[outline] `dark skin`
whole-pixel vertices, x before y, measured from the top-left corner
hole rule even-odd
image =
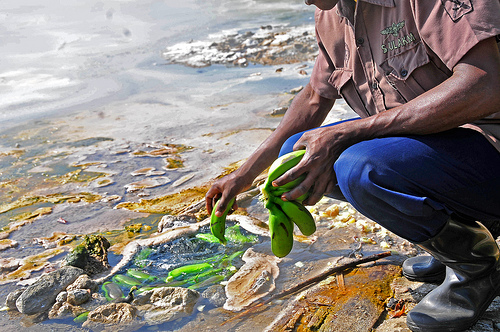
[[[490,38],[479,43],[467,53],[453,69],[453,75],[441,84],[403,105],[364,119],[346,122],[335,126],[315,129],[304,134],[294,147],[294,150],[306,149],[306,153],[300,163],[273,182],[273,186],[280,186],[297,178],[304,173],[308,173],[303,182],[292,190],[282,195],[282,200],[292,200],[311,190],[312,194],[303,204],[312,206],[326,193],[330,192],[336,182],[333,165],[342,152],[350,146],[365,140],[391,136],[422,135],[437,133],[483,118],[500,110],[500,56],[495,38]],[[257,149],[238,170],[214,183],[206,195],[206,206],[210,214],[216,201],[221,200],[215,215],[222,215],[228,202],[239,193],[249,188],[253,180],[275,160],[284,141],[293,134],[320,126],[333,105],[335,101],[321,97],[308,85],[295,99],[278,127]],[[331,0],[309,0],[310,3],[320,2],[326,6],[338,2]]]

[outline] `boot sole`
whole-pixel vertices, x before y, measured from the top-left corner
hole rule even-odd
[[[407,319],[407,327],[413,332],[455,332],[464,331],[468,329],[474,325],[477,321],[470,325],[466,327],[465,326],[457,327],[441,326],[425,327],[417,326]]]
[[[441,273],[437,274],[423,276],[419,277],[415,275],[408,274],[403,271],[403,273],[402,273],[404,277],[411,281],[423,282],[434,283],[440,283],[444,281],[445,277],[445,273]]]

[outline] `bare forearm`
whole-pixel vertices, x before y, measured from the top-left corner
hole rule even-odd
[[[251,174],[254,179],[257,176],[269,166],[276,158],[283,143],[293,134],[319,126],[323,121],[334,104],[334,100],[330,100],[317,95],[308,84],[305,89],[296,96],[281,122],[276,129],[258,148],[238,170],[240,172]]]

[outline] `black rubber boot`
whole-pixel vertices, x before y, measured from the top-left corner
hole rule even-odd
[[[446,273],[446,266],[431,256],[415,256],[417,257],[412,257],[405,260],[402,266],[402,273],[409,281],[415,281],[435,283],[440,283],[444,280]],[[500,221],[489,221],[487,222],[481,222],[490,232],[494,238],[500,237]]]
[[[407,325],[413,331],[439,332],[444,331],[462,331],[467,329],[475,323],[486,310],[500,290],[500,251],[490,232],[481,224],[476,222],[463,222],[450,219],[438,235],[422,243],[418,244],[446,266],[446,277],[443,283],[424,298],[407,316]]]
[[[444,280],[446,272],[446,267],[440,262],[433,257],[425,255],[427,256],[418,256],[409,258],[404,261],[402,267],[402,273],[408,280],[415,281],[427,282],[436,283],[441,282]]]

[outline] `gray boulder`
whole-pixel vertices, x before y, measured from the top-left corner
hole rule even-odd
[[[201,294],[203,298],[207,298],[209,302],[216,307],[222,307],[227,299],[224,286],[220,285],[221,284],[217,284],[209,287]]]
[[[82,269],[70,266],[66,266],[56,271],[51,272],[41,276],[37,281],[26,289],[16,301],[16,306],[19,311],[24,314],[31,315],[49,310],[55,302],[57,295],[69,285],[73,283],[78,277],[84,273]]]
[[[200,297],[199,292],[190,289],[178,287],[160,287],[143,293],[134,300],[133,304],[138,306],[141,315],[148,324],[152,325],[159,324],[191,315]]]
[[[10,309],[17,310],[16,303],[17,300],[25,290],[25,288],[20,288],[13,291],[7,295],[6,301],[5,305]]]

